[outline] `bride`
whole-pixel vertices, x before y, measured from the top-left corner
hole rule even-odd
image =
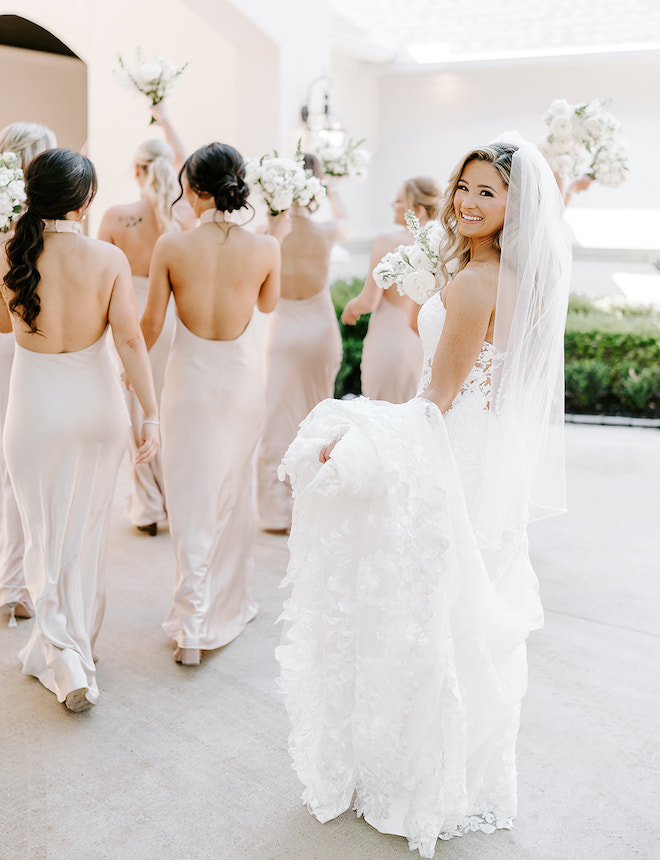
[[[277,653],[287,710],[291,721],[290,750],[308,808],[323,823],[351,807],[381,832],[404,835],[423,858],[433,857],[437,839],[512,826],[516,810],[515,744],[526,681],[526,636],[543,623],[537,583],[529,559],[525,526],[531,520],[563,508],[563,338],[570,264],[570,242],[562,224],[562,204],[551,171],[536,147],[512,134],[466,155],[453,173],[440,219],[446,234],[440,249],[439,290],[423,305],[418,322],[426,359],[418,397],[400,406],[362,399],[352,402],[324,401],[305,419],[280,468],[290,477],[295,496],[287,580],[293,588],[284,608],[285,634]]]

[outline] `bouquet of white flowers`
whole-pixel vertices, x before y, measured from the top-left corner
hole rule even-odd
[[[599,100],[572,105],[563,99],[556,99],[551,105],[544,119],[549,131],[547,138],[540,148],[553,170],[560,178],[571,181],[585,175],[609,186],[619,186],[625,179],[629,171],[627,147],[619,137],[620,124],[612,114],[605,109],[605,103]]]
[[[367,166],[371,159],[371,153],[360,146],[366,139],[355,142],[349,139],[347,144],[341,147],[320,143],[317,148],[316,153],[322,163],[324,174],[336,177],[365,178],[367,174]]]
[[[127,82],[149,98],[152,106],[157,105],[172,93],[176,86],[180,77],[188,63],[178,68],[168,59],[162,56],[157,56],[153,61],[142,62],[141,52],[137,51],[137,57],[140,64],[135,70],[130,70],[126,65],[122,57],[118,55],[119,64],[126,77]],[[149,124],[155,123],[156,119],[152,117]]]
[[[442,231],[441,225],[435,219],[422,226],[412,211],[408,211],[405,215],[406,224],[416,240],[410,245],[401,245],[383,258],[373,270],[373,276],[376,283],[381,289],[387,289],[394,284],[401,295],[407,295],[420,305],[439,290],[436,275],[440,267],[440,260],[438,252]]]
[[[287,210],[295,203],[305,207],[313,202],[319,203],[326,196],[326,190],[320,180],[304,169],[304,158],[299,143],[295,159],[280,157],[275,150],[273,155],[265,155],[258,159],[250,159],[245,162],[246,182],[250,189],[261,196],[268,208],[270,214],[275,216]]]
[[[5,152],[0,155],[0,232],[6,232],[10,229],[11,225],[21,214],[26,198],[23,170],[18,166],[17,155],[12,152]]]

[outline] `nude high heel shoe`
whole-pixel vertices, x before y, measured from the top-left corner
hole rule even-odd
[[[175,662],[184,665],[199,665],[201,660],[201,653],[200,649],[188,648],[177,648],[174,653]]]

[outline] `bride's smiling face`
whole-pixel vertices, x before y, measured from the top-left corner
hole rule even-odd
[[[497,169],[487,161],[473,160],[466,165],[458,182],[454,196],[454,209],[457,221],[458,232],[463,236],[473,239],[484,239],[497,234],[503,228],[507,197],[507,189]]]

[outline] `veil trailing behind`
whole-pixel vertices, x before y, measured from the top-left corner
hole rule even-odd
[[[525,641],[529,631],[543,624],[537,584],[528,556],[526,528],[530,518],[563,509],[563,341],[570,263],[570,241],[561,220],[562,206],[552,172],[534,145],[506,136],[515,145],[504,226],[493,344],[486,343],[455,401],[444,416],[431,401],[419,397],[400,405],[368,400],[324,401],[305,419],[280,468],[294,487],[294,504],[287,583],[292,589],[281,616],[286,625],[278,654],[280,682],[291,723],[289,748],[308,809],[321,821],[331,820],[352,806],[377,830],[405,836],[424,858],[433,857],[437,839],[510,827],[517,808],[515,754],[520,705],[527,683]],[[420,309],[419,328],[426,355],[420,392],[426,385],[446,314],[439,292]],[[341,436],[329,462],[319,464],[319,449]]]

